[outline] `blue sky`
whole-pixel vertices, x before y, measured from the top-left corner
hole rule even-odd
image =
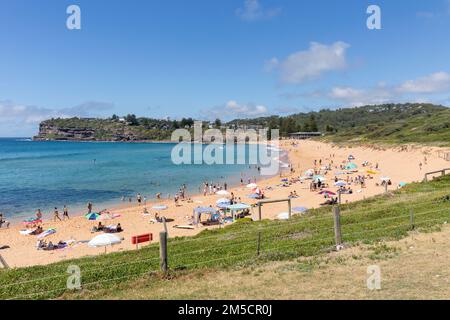
[[[114,113],[121,115],[133,112],[139,116],[180,118],[189,116],[201,119],[247,117],[315,110],[325,107],[353,106],[371,103],[418,101],[427,101],[450,105],[450,0],[417,1],[407,0],[383,1],[346,0],[286,1],[264,0],[129,0],[69,0],[0,0],[0,136],[30,136],[36,133],[39,121],[52,116],[108,116]],[[73,3],[81,7],[81,30],[67,30],[66,25],[66,8]],[[372,3],[381,7],[382,30],[369,30],[366,26],[367,8]]]

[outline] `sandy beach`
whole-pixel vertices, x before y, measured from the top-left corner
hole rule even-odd
[[[344,171],[336,167],[346,162],[350,154],[356,158],[352,161],[358,166],[359,171],[351,175],[337,176],[343,180],[360,175],[367,175],[367,170],[374,170],[378,162],[378,173],[372,175],[373,179],[366,179],[366,185],[363,189],[359,185],[351,184],[353,193],[342,195],[342,202],[361,200],[384,192],[384,187],[376,185],[381,183],[380,177],[389,176],[392,182],[388,190],[396,190],[400,182],[407,183],[422,180],[425,172],[437,170],[450,167],[450,163],[437,155],[441,148],[413,146],[389,148],[371,147],[343,147],[312,141],[303,141],[283,140],[279,146],[288,152],[290,164],[294,171],[285,170],[283,178],[297,178],[304,175],[306,170],[315,168],[319,170],[322,166],[330,165],[331,169],[325,176],[329,185],[327,189],[335,192],[338,188],[334,186],[335,172]],[[11,267],[18,267],[47,264],[67,259],[104,254],[104,248],[91,248],[85,243],[78,243],[65,249],[46,251],[36,249],[37,236],[22,235],[18,232],[25,227],[17,223],[8,229],[0,229],[0,247],[5,245],[11,247],[0,251],[0,253]],[[123,208],[112,208],[108,210],[113,214],[120,214],[119,218],[103,222],[107,225],[120,223],[125,230],[119,235],[125,239],[121,244],[106,249],[111,252],[136,249],[131,242],[131,237],[138,234],[152,233],[155,242],[163,229],[163,224],[150,222],[151,216],[143,216],[144,205],[139,205],[134,201],[130,206]],[[162,200],[157,203],[167,205],[168,209],[157,213],[173,220],[167,224],[169,237],[194,235],[209,227],[200,226],[192,230],[172,228],[176,225],[186,225],[195,207],[214,205],[220,196],[216,195],[194,195],[191,203],[182,200],[177,207],[173,200]],[[303,206],[309,208],[316,208],[325,200],[323,195],[310,191],[310,180],[294,183],[288,187],[280,186],[280,176],[258,181],[258,186],[265,191],[266,197],[270,199],[286,198],[293,190],[298,194],[298,198],[292,199],[293,206]],[[84,216],[78,216],[62,222],[44,221],[42,225],[44,229],[54,228],[58,231],[44,239],[55,243],[72,239],[77,241],[90,240],[96,235],[91,233],[91,228],[99,223],[96,221],[88,221]],[[274,219],[279,213],[287,211],[287,204],[281,203],[263,206],[263,219]],[[228,189],[241,198],[243,203],[252,204],[258,201],[246,197],[250,192],[246,185]],[[148,202],[146,206],[150,213],[156,212],[151,208],[156,202]],[[252,217],[257,220],[257,209],[252,209]],[[362,163],[366,161],[370,163],[363,168]],[[94,212],[102,210],[94,205]],[[291,145],[294,141],[297,145]]]

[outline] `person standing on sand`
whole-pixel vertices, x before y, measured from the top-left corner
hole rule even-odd
[[[69,219],[68,209],[66,205],[64,205],[63,212],[63,219],[64,221],[67,217],[68,221],[70,218]]]
[[[60,217],[59,218],[59,213],[57,207],[55,207],[54,210],[54,219],[52,220],[56,221],[58,219],[60,221],[62,221]]]
[[[140,193],[138,193],[137,196],[137,201],[139,205],[141,205],[142,199],[142,197]]]
[[[41,209],[38,209],[36,213],[36,217],[38,220],[42,220],[43,213],[42,215]]]
[[[93,207],[91,202],[88,202],[87,206],[88,212],[89,213],[93,212],[92,211],[92,207]]]

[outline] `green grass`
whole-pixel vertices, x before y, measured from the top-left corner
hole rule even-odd
[[[215,270],[239,266],[252,266],[269,261],[286,260],[300,256],[309,257],[322,255],[334,249],[333,219],[330,207],[310,211],[305,217],[295,217],[288,221],[272,221],[266,220],[258,222],[243,220],[222,229],[206,230],[194,237],[169,239],[168,247],[170,275],[202,269]],[[38,266],[0,271],[0,299],[20,298],[24,299],[73,298],[83,298],[85,293],[94,293],[98,290],[126,287],[137,279],[151,282],[151,278],[159,278],[159,247],[155,244],[139,250],[108,254],[61,262],[45,266]],[[416,231],[432,231],[450,219],[450,201],[445,199],[450,193],[450,176],[446,176],[430,182],[413,184],[393,194],[380,196],[341,206],[343,241],[347,247],[358,243],[375,244],[382,240],[393,240],[405,237],[411,229],[410,220],[410,209],[414,211]],[[78,265],[81,270],[83,291],[72,293],[65,288],[68,276],[67,269],[69,265]],[[260,256],[256,256],[258,232],[262,235]],[[381,255],[389,253],[382,247],[375,247],[374,254]],[[310,266],[305,266],[305,271],[309,270]]]
[[[394,144],[411,143],[430,144],[442,146],[450,146],[450,109],[448,109],[430,114],[416,115],[404,119],[355,127],[343,129],[334,134],[328,135],[322,139],[326,141],[349,143],[379,143]]]

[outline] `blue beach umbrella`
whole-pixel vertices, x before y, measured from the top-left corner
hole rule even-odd
[[[351,170],[356,169],[358,168],[356,164],[352,162],[350,162],[350,164],[349,162],[345,168],[347,170]]]
[[[215,208],[211,207],[198,207],[193,210],[197,213],[204,214],[214,214],[217,210]]]
[[[95,213],[89,213],[84,216],[89,220],[96,220],[101,216],[99,215],[101,214],[97,213],[93,212]]]
[[[343,181],[339,181],[337,182],[333,185],[340,187],[346,186],[347,184],[347,183]]]
[[[292,211],[302,213],[307,211],[308,209],[308,208],[301,206],[297,206],[299,207],[294,207],[293,206]]]

